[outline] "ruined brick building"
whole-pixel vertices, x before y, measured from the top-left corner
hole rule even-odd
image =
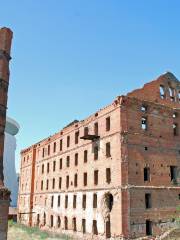
[[[9,190],[4,187],[4,182],[3,184],[4,179],[3,170],[3,163],[4,141],[4,135],[6,119],[7,99],[9,80],[9,60],[11,59],[10,54],[12,35],[12,33],[10,29],[6,28],[1,28],[0,31],[0,240],[5,240],[7,237],[7,227],[8,215],[10,198],[10,194]]]
[[[180,83],[172,73],[166,73],[157,79],[126,95],[117,97],[111,104],[82,121],[74,121],[59,132],[21,151],[21,168],[18,205],[19,209],[19,221],[30,226],[38,226],[45,230],[73,235],[84,239],[123,238],[131,239],[148,235],[159,235],[176,225],[176,219],[179,214],[177,207],[180,203],[180,175],[179,171],[180,163]]]

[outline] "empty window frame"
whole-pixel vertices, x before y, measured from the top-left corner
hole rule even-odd
[[[69,186],[69,176],[66,176],[66,187],[68,190]]]
[[[178,97],[180,103],[180,91],[178,91]]]
[[[54,142],[53,147],[53,151],[55,154],[56,150],[56,142]]]
[[[174,119],[178,117],[178,113],[176,111],[175,113],[174,111],[173,116]]]
[[[43,190],[43,179],[41,182],[41,190]]]
[[[73,208],[75,209],[76,208],[77,196],[78,195],[73,195]]]
[[[45,153],[45,149],[43,147],[42,152],[42,156],[44,159]],[[25,157],[24,160],[25,162]]]
[[[78,153],[76,153],[75,156],[75,166],[79,165],[78,164]]]
[[[152,234],[152,221],[148,220],[146,220],[146,234],[147,236],[151,236]]]
[[[72,222],[73,226],[73,231],[75,231],[76,233],[77,229],[76,222],[76,218],[74,217]]]
[[[89,131],[88,127],[84,127],[84,136],[87,136],[89,132]]]
[[[49,186],[49,180],[47,178],[46,183],[46,190],[48,190]]]
[[[97,208],[97,194],[95,194],[97,193],[93,194],[93,208]]]
[[[53,171],[57,170],[56,169],[56,161],[53,161]]]
[[[62,177],[59,177],[59,189],[61,189],[62,185]]]
[[[48,145],[48,155],[50,155],[50,145]]]
[[[61,138],[60,143],[60,151],[62,151],[63,145],[63,140]]]
[[[68,208],[68,195],[66,195],[65,198],[65,208]]]
[[[98,122],[97,122],[95,123],[94,124],[94,135],[98,136]]]
[[[161,99],[165,99],[165,89],[163,85],[160,85],[160,89],[159,87],[160,93],[160,97]]]
[[[43,224],[45,227],[46,223],[46,213],[44,213],[43,216]]]
[[[75,144],[78,144],[79,138],[79,131],[75,132]]]
[[[50,219],[50,223],[51,229],[54,225],[54,220],[53,215],[51,215]]]
[[[51,164],[47,163],[47,173],[49,173],[50,169],[50,165]]]
[[[111,169],[110,168],[106,168],[106,181],[109,185],[111,181]]]
[[[141,108],[141,112],[145,113],[146,111],[147,113],[147,106],[146,105],[142,105]]]
[[[55,178],[53,178],[52,183],[52,189],[55,189]]]
[[[97,222],[96,220],[93,220],[93,227],[92,231],[94,235],[98,235]]]
[[[145,167],[144,170],[144,182],[149,182],[150,180],[150,168],[149,167]]]
[[[68,230],[68,219],[65,215],[64,220],[64,226],[65,230]]]
[[[98,170],[95,170],[94,173],[94,184],[97,185],[98,185]]]
[[[84,152],[84,163],[87,163],[88,157],[88,151],[86,149]]]
[[[110,142],[107,142],[106,145],[106,155],[107,159],[109,157],[111,157],[111,146]]]
[[[175,184],[177,181],[177,166],[170,166],[170,172],[171,182],[172,180]]]
[[[67,149],[70,145],[70,136],[67,136]]]
[[[57,221],[57,226],[59,229],[61,225],[61,221],[60,216],[58,216]]]
[[[82,199],[82,208],[85,209],[86,209],[86,194],[83,194]]]
[[[77,184],[78,180],[78,177],[76,173],[74,176],[74,187],[77,187],[78,182]]]
[[[42,174],[44,174],[44,164],[42,164]]]
[[[61,197],[62,196],[58,195],[58,207],[60,207],[60,203]]]
[[[54,196],[51,196],[51,208],[53,208],[54,204]]]
[[[94,160],[98,160],[98,152],[99,148],[98,150],[98,145],[95,145],[94,148]]]
[[[110,131],[110,125],[111,125],[110,121],[110,117],[107,117],[106,120],[106,131]]]
[[[60,158],[59,161],[59,169],[62,169],[62,158]]]
[[[66,167],[69,167],[70,165],[70,156],[67,156],[66,161]]]
[[[83,178],[84,186],[87,186],[87,172],[85,172]]]
[[[141,127],[143,130],[147,130],[148,126],[147,121],[147,117],[142,117],[141,120]]]
[[[83,234],[86,233],[86,219],[82,219],[82,230]]]
[[[177,123],[173,123],[173,134],[174,136],[178,136],[179,135],[178,132],[178,124]]]
[[[175,89],[171,87],[169,89],[170,97],[171,101],[175,101]]]
[[[145,196],[145,205],[146,209],[152,208],[152,201],[151,194],[150,193],[146,193]]]

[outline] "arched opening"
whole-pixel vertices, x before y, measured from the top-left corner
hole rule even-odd
[[[113,207],[114,199],[112,194],[111,193],[107,193],[105,196],[105,200],[107,208],[108,208],[108,209],[110,213]]]

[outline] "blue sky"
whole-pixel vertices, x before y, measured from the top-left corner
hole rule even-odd
[[[75,119],[82,119],[104,106],[112,102],[115,97],[139,87],[167,71],[172,71],[180,80],[180,27],[180,18],[179,14],[180,6],[180,1],[176,0],[102,0],[31,0],[27,1],[21,0],[15,1],[7,0],[1,2],[0,25],[10,27],[14,33],[8,106],[8,115],[16,119],[21,126],[17,139],[16,165],[19,169],[20,150],[56,132],[71,121]]]

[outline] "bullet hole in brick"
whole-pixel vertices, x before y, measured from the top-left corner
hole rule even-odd
[[[161,167],[163,167],[163,164],[161,164]]]
[[[148,149],[147,145],[146,147],[145,145],[144,150],[147,151]]]
[[[136,166],[138,166],[138,163],[136,163]]]
[[[136,175],[138,175],[138,172],[136,172]]]

